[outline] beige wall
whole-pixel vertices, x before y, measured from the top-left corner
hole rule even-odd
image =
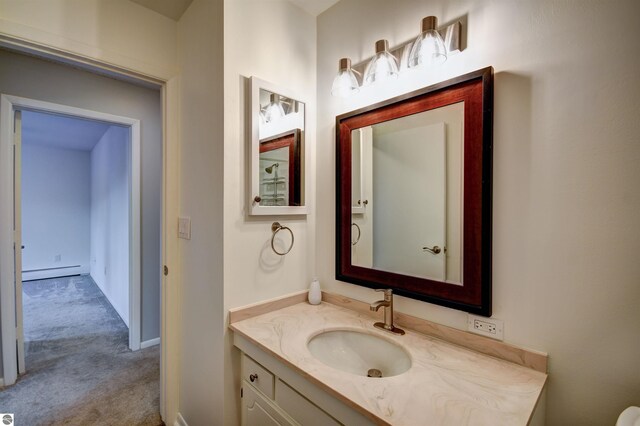
[[[310,182],[309,188],[315,188],[315,125],[316,19],[286,0],[263,1],[259,0],[227,0],[225,4],[224,16],[225,34],[225,83],[224,100],[225,104],[224,201],[224,290],[225,310],[307,288],[312,277],[315,248],[315,215],[312,210],[316,199],[313,191],[304,197],[312,212],[307,216],[251,217],[247,215],[250,205],[247,190],[248,119],[245,114],[248,108],[248,78],[254,76],[295,92],[306,105],[305,149],[313,153],[305,175]],[[225,424],[236,424],[239,411],[239,387],[234,376],[239,367],[236,350],[232,348],[228,333],[226,357]],[[271,224],[275,219],[288,226],[295,233],[295,245],[290,253],[281,259],[272,252],[269,243],[271,236]],[[279,262],[275,266],[267,267],[260,261]]]
[[[640,308],[640,262],[640,190],[640,140],[640,86],[637,81],[640,59],[638,52],[640,4],[634,1],[601,2],[597,1],[423,1],[343,0],[318,18],[318,111],[317,170],[335,170],[334,116],[365,104],[490,65],[495,66],[493,286],[494,316],[505,321],[505,341],[550,353],[550,374],[547,402],[547,425],[611,425],[624,407],[640,402]],[[447,61],[440,71],[419,81],[397,81],[397,85],[374,93],[363,91],[348,103],[329,96],[339,57],[348,56],[356,63],[372,55],[375,40],[386,37],[393,46],[417,36],[421,17],[434,14],[443,22],[464,16],[468,17],[468,49]],[[334,180],[330,174],[317,181],[317,267],[321,281],[328,290],[366,301],[377,299],[373,291],[334,280]],[[397,310],[465,329],[466,313],[399,297]]]
[[[10,35],[14,39],[25,40],[69,52],[84,57],[98,60],[147,75],[164,79],[172,77],[176,70],[176,22],[128,0],[0,0],[0,34]]]
[[[223,236],[222,232],[223,210],[222,206],[223,188],[223,23],[222,0],[195,0],[178,23],[181,109],[180,118],[180,214],[192,218],[192,240],[180,240],[182,263],[182,352],[180,370],[180,394],[179,411],[189,426],[221,425],[224,396],[223,379],[223,331],[225,314],[223,308]]]

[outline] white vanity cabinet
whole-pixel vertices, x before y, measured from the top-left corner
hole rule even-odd
[[[241,426],[290,425],[318,426],[359,425],[369,425],[373,424],[370,420],[308,381],[288,367],[284,363],[269,355],[241,336],[234,334],[234,345],[241,350],[241,393],[242,397],[241,410]]]
[[[295,424],[280,411],[273,403],[263,396],[252,386],[244,382],[242,390],[242,426],[260,426],[283,425],[292,425]]]
[[[375,328],[370,316],[326,302],[316,305],[299,303],[231,323],[234,345],[241,351],[234,354],[241,357],[233,364],[240,364],[242,392],[242,421],[244,425],[262,424],[299,425],[369,425],[373,424],[416,425],[424,424],[493,426],[498,425],[544,425],[544,386],[548,376],[538,369],[546,368],[546,354],[532,352],[495,341],[482,342],[489,349],[510,358],[520,357],[535,368],[514,363],[416,332],[408,328],[403,336],[392,336]],[[368,347],[359,354],[371,353],[381,357],[376,363],[391,359],[397,368],[400,356],[386,352],[392,342],[410,359],[409,369],[387,370],[389,379],[374,379],[361,374],[353,374],[339,363],[354,359],[349,350],[341,351],[339,345],[330,339],[318,340],[319,345],[338,354],[338,358],[325,361],[317,346],[308,344],[319,336],[328,336],[334,331],[363,333],[374,339],[376,347]],[[443,330],[460,341],[459,331]],[[358,346],[358,339],[346,339]],[[414,323],[421,327],[426,326],[416,319]]]

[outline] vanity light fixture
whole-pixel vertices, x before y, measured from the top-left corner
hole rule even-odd
[[[335,77],[332,85],[331,94],[336,97],[346,98],[358,92],[359,90],[359,84],[355,72],[351,67],[351,60],[348,58],[341,58],[339,62],[339,68],[337,76]]]
[[[276,121],[286,115],[278,94],[271,93],[270,98],[270,102],[264,109],[264,119],[266,123]]]
[[[437,30],[437,17],[433,16],[423,18],[421,26],[422,32],[413,43],[408,60],[408,68],[429,67],[435,65],[440,65],[446,61],[447,57],[447,51],[443,40],[440,34]]]
[[[380,40],[376,42],[376,54],[371,60],[360,62],[353,67],[349,58],[340,58],[338,75],[334,79],[331,94],[336,97],[346,98],[359,92],[359,87],[357,75],[361,75],[358,71],[363,72],[362,86],[368,86],[381,81],[395,78],[408,69],[426,69],[443,64],[449,55],[462,51],[463,44],[461,26],[461,21],[455,21],[438,31],[437,27],[438,23],[437,17],[429,16],[422,19],[421,24],[421,34],[414,40],[403,43],[390,50],[388,40]]]
[[[366,67],[363,82],[364,85],[369,85],[394,78],[398,78],[398,64],[396,59],[389,51],[389,45],[387,40],[383,39],[377,41],[375,45],[376,54],[371,60]]]

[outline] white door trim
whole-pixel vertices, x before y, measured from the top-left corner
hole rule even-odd
[[[14,271],[22,271],[22,173],[22,115],[21,111],[15,111],[13,120],[14,126],[13,138],[14,148],[13,174],[14,178],[14,258]],[[18,368],[18,374],[22,374],[26,371],[25,362],[23,318],[22,285],[22,274],[15,274],[14,280],[15,284],[14,288],[16,299],[15,303],[16,313],[17,354]]]
[[[130,127],[130,150],[129,229],[129,347],[133,350],[140,350],[140,314],[141,308],[140,239],[140,121],[136,119],[16,96],[1,94],[0,99],[0,122],[3,130],[0,136],[0,157],[4,159],[13,158],[13,125],[5,126],[5,123],[13,123],[14,111],[25,109],[67,115],[117,124]],[[16,315],[14,280],[14,268],[11,264],[7,271],[2,263],[0,278],[0,302],[4,380],[6,385],[13,384],[17,378],[16,362],[17,356],[14,347],[16,339],[16,330],[11,319]],[[3,166],[0,176],[0,204],[10,207],[0,209],[0,256],[3,260],[12,258],[13,242],[12,230],[14,221],[13,200],[13,162],[9,165],[7,161]]]

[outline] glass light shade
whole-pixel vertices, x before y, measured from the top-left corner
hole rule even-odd
[[[346,98],[358,92],[359,92],[359,84],[356,76],[351,67],[351,62],[349,58],[341,58],[339,62],[338,73],[333,82],[331,92],[332,96]]]
[[[354,94],[359,92],[359,87],[357,79],[354,73],[351,69],[345,69],[339,71],[332,84],[331,94],[336,97],[346,98]]]
[[[265,107],[264,112],[264,119],[266,123],[269,123],[277,120],[285,116],[285,112],[283,107],[279,99],[278,95],[272,94],[270,103]]]
[[[435,28],[437,24],[436,17],[428,17],[423,20],[422,28],[423,30],[413,43],[409,56],[408,63],[409,68],[426,67],[440,65],[445,62],[447,58],[447,54],[443,39]]]
[[[398,66],[396,58],[388,51],[388,42],[385,40],[376,41],[376,54],[366,66],[363,82],[364,86],[398,77]]]

